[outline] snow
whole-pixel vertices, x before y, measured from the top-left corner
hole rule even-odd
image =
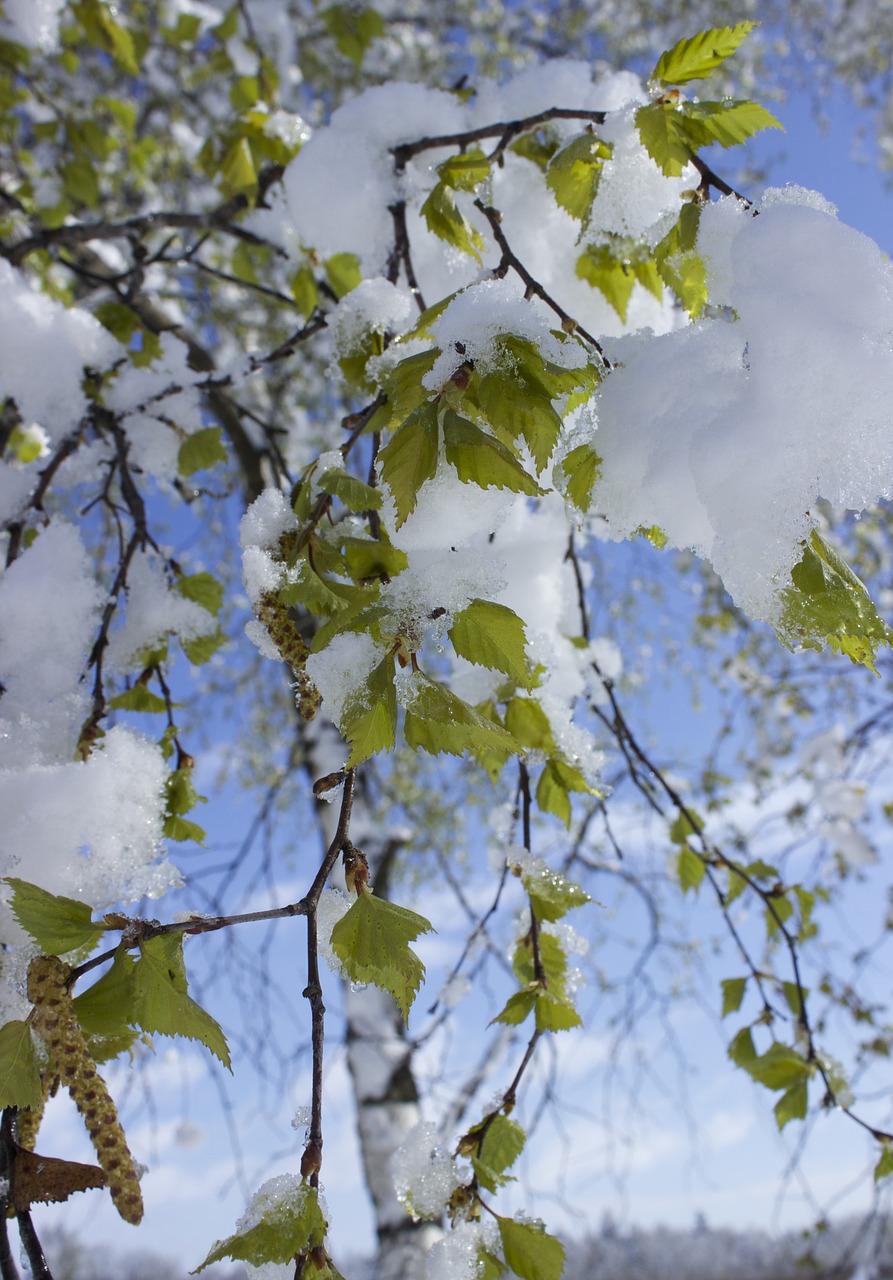
[[[3,14],[0,18],[0,32],[9,40],[45,51],[53,50],[58,46],[60,13],[65,6],[65,0],[5,0]]]
[[[196,602],[177,594],[172,590],[162,563],[154,552],[138,552],[131,563],[128,574],[124,625],[111,632],[106,654],[109,669],[124,674],[142,663],[144,655],[164,642],[169,634],[175,634],[183,641],[187,642],[213,633],[217,626],[216,617]]]
[[[306,665],[306,676],[321,694],[329,716],[338,723],[341,719],[345,703],[357,693],[373,669],[382,659],[384,653],[369,634],[344,632],[334,637],[322,652],[309,655]]]
[[[442,1215],[451,1195],[461,1181],[454,1163],[446,1149],[438,1143],[435,1126],[421,1121],[407,1136],[392,1158],[392,1171],[397,1197],[413,1218],[436,1218]]]

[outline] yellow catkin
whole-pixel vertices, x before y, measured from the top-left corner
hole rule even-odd
[[[308,721],[313,719],[321,703],[321,696],[306,676],[305,667],[310,652],[296,624],[290,615],[287,606],[282,603],[273,592],[267,592],[261,598],[257,607],[257,613],[284,662],[290,666],[297,678],[297,703],[301,716]]]
[[[142,1219],[143,1205],[137,1174],[114,1103],[90,1053],[73,1011],[72,1001],[67,985],[71,968],[56,957],[38,957],[30,963],[28,974],[28,996],[34,1006],[30,1024],[46,1045],[61,1081],[68,1089],[84,1120],[118,1212],[124,1220],[135,1225]]]

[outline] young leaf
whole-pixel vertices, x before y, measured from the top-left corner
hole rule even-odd
[[[187,436],[180,446],[178,456],[178,471],[181,476],[187,477],[200,470],[212,467],[219,462],[225,462],[228,456],[221,439],[222,428],[218,427],[210,427],[202,429]]]
[[[37,886],[13,877],[7,877],[6,882],[15,890],[9,906],[19,923],[33,939],[45,955],[63,955],[68,952],[92,949],[105,932],[105,926],[92,921],[92,909],[88,904],[62,896],[55,895]]]
[[[667,103],[652,103],[638,109],[634,118],[642,144],[666,177],[680,177],[692,156],[691,138],[687,129],[685,117],[675,105]]]
[[[736,51],[745,38],[758,24],[751,21],[745,21],[730,27],[709,29],[693,37],[681,40],[671,49],[662,54],[650,79],[666,84],[679,84],[706,77]]]
[[[793,1047],[775,1041],[764,1054],[747,1061],[739,1063],[757,1082],[772,1090],[786,1090],[796,1083],[806,1080],[811,1073],[811,1066]]]
[[[358,258],[353,253],[343,252],[331,256],[325,263],[325,272],[328,282],[339,300],[356,287],[362,281],[362,274]]]
[[[390,488],[397,510],[398,529],[415,508],[419,490],[424,482],[434,476],[437,466],[439,434],[436,406],[425,402],[414,409],[378,455],[382,479]]]
[[[389,992],[394,998],[405,1020],[424,977],[424,965],[407,945],[421,934],[434,931],[432,925],[424,917],[363,890],[351,907],[332,930],[331,945],[353,982],[373,984]]]
[[[438,166],[438,174],[442,182],[451,189],[468,192],[472,192],[490,175],[490,164],[480,147],[475,147],[451,157]]]
[[[323,474],[319,481],[319,489],[340,499],[350,511],[359,512],[377,509],[381,506],[382,497],[380,491],[372,487],[343,469],[333,468]]]
[[[259,1269],[266,1264],[293,1264],[297,1255],[306,1254],[324,1243],[328,1224],[319,1205],[317,1190],[305,1183],[296,1187],[290,1196],[267,1207],[259,1220],[246,1229],[216,1243],[206,1258],[192,1274],[197,1274],[212,1263],[228,1258],[246,1262]]]
[[[393,656],[388,652],[356,692],[345,702],[340,723],[341,733],[352,746],[346,767],[352,767],[380,751],[390,751],[396,745],[397,707]]]
[[[781,123],[762,105],[753,101],[738,101],[685,103],[682,109],[687,134],[695,147],[706,146],[716,143],[726,148],[742,143],[755,134],[767,128],[783,129]]]
[[[537,750],[554,751],[555,745],[549,720],[546,714],[537,702],[530,698],[514,697],[506,704],[505,723],[508,732],[524,747]]]
[[[556,921],[562,918],[568,911],[591,902],[591,898],[580,886],[547,867],[543,866],[533,871],[525,870],[522,874],[522,883],[530,898],[532,907],[536,916],[539,921]]]
[[[140,943],[140,959],[133,970],[134,998],[133,1019],[145,1032],[198,1040],[206,1046],[227,1068],[231,1069],[230,1055],[225,1038],[217,1022],[188,995],[183,952],[183,934],[164,934]]]
[[[613,148],[599,139],[591,132],[587,131],[573,139],[551,157],[546,174],[546,182],[555,197],[556,202],[578,221],[585,221],[589,216],[596,194],[604,160],[611,157]]]
[[[112,1059],[132,1045],[136,1035],[134,1028],[134,988],[133,975],[136,962],[127,952],[119,948],[111,965],[94,984],[75,998],[73,1004],[75,1015],[87,1041],[92,1056],[97,1063]]]
[[[893,1145],[888,1141],[884,1141],[881,1146],[881,1154],[877,1163],[874,1169],[874,1181],[877,1182],[881,1179],[893,1174]]]
[[[524,1022],[536,1005],[541,990],[538,986],[533,985],[513,994],[499,1014],[492,1019],[490,1024],[518,1025]]]
[[[0,1027],[0,1107],[38,1108],[42,1105],[43,1097],[38,1060],[32,1037],[30,1026],[25,1021],[13,1020]]]
[[[219,613],[224,597],[224,586],[214,576],[206,572],[201,572],[180,577],[175,582],[174,589],[177,594],[202,606],[206,611],[215,616]]]
[[[441,181],[436,184],[423,204],[420,211],[430,231],[442,240],[474,258],[478,263],[482,262],[480,251],[484,243],[481,234],[470,224],[456,204],[453,194],[445,182]]]
[[[589,444],[581,444],[568,452],[561,461],[561,470],[565,478],[565,492],[570,501],[582,512],[588,512],[591,506],[593,490],[601,472],[602,459]]]
[[[676,868],[678,881],[685,894],[691,889],[697,892],[706,872],[705,861],[693,851],[688,844],[683,844],[678,850]]]
[[[750,1027],[745,1027],[740,1030],[731,1041],[728,1050],[728,1055],[732,1062],[745,1069],[749,1069],[749,1064],[756,1059],[756,1052]]]
[[[505,1259],[510,1269],[522,1280],[561,1280],[564,1265],[565,1249],[558,1239],[546,1233],[543,1227],[532,1223],[521,1222],[496,1215]]]
[[[725,1017],[729,1014],[739,1010],[743,1000],[748,978],[739,978],[723,979],[721,983],[722,993],[722,1007],[721,1016]]]
[[[800,647],[819,650],[826,644],[834,651],[846,654],[854,664],[863,664],[878,675],[875,660],[878,646],[891,647],[893,632],[880,617],[864,585],[838,554],[814,530],[801,559],[791,572],[792,585],[779,593],[783,609],[776,631],[781,641],[790,648]]]
[[[466,750],[474,754],[492,749],[515,753],[519,746],[507,731],[458,697],[445,687],[419,672],[415,677],[420,686],[405,716],[404,732],[407,743],[416,750],[421,749],[435,755],[442,753],[461,755]]]
[[[359,68],[362,63],[365,52],[374,40],[385,34],[385,23],[381,14],[373,8],[356,9],[352,6],[344,4],[336,4],[322,11],[320,16],[326,28],[334,38],[338,50]]]
[[[775,1104],[774,1111],[779,1129],[783,1129],[788,1122],[793,1119],[804,1119],[807,1113],[808,1103],[808,1088],[807,1083],[804,1079],[796,1082],[783,1094]]]
[[[558,758],[551,758],[546,763],[537,785],[536,800],[541,811],[553,813],[563,821],[567,828],[570,824],[571,812],[570,793],[575,792],[593,795],[598,793],[577,769]]]
[[[613,254],[607,245],[595,246],[591,244],[577,260],[576,273],[578,277],[585,280],[592,286],[599,289],[621,319],[625,323],[629,300],[636,282],[636,276],[632,268]]]
[[[495,487],[535,496],[544,492],[512,453],[503,444],[451,410],[447,410],[444,419],[444,437],[447,461],[455,468],[461,481],[476,483],[480,488]]]
[[[487,1122],[470,1130],[470,1136],[474,1136],[485,1126],[485,1133],[476,1154],[472,1156],[473,1169],[479,1183],[488,1190],[495,1193],[497,1189],[511,1179],[505,1174],[505,1170],[511,1167],[523,1149],[526,1139],[525,1131],[518,1123],[501,1114],[496,1114]]]
[[[125,710],[144,713],[166,713],[167,705],[163,698],[149,690],[146,685],[139,682],[108,701],[109,710]]]
[[[537,682],[526,656],[524,624],[514,611],[495,602],[476,599],[455,616],[448,634],[457,653],[471,662],[505,673],[521,688],[532,689]]]

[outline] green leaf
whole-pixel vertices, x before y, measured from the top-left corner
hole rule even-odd
[[[629,265],[616,257],[608,245],[590,245],[578,259],[576,265],[576,275],[600,291],[625,323],[629,300],[636,282],[636,275]]]
[[[345,701],[340,722],[341,733],[352,746],[346,767],[352,767],[378,752],[392,750],[396,742],[397,705],[394,675],[394,658],[389,652],[374,669],[360,687]]]
[[[807,991],[801,989],[798,983],[789,981],[785,981],[781,983],[783,995],[788,1006],[795,1017],[801,1017],[803,1010],[803,996],[808,995]]]
[[[372,8],[357,9],[345,4],[336,4],[321,12],[320,16],[326,28],[334,38],[338,50],[359,68],[362,63],[365,52],[374,40],[384,35],[386,28],[382,15]]]
[[[221,188],[227,197],[242,195],[252,198],[258,187],[258,176],[250,144],[246,137],[240,136],[233,139],[226,148],[219,166]]]
[[[576,137],[552,155],[546,174],[546,182],[558,204],[577,220],[584,221],[588,219],[596,194],[604,160],[610,158],[613,148],[599,139],[589,130]]]
[[[437,166],[440,179],[449,189],[472,192],[490,175],[490,163],[480,148],[476,147],[451,157]]]
[[[325,263],[325,274],[330,285],[339,300],[360,284],[362,280],[362,275],[359,260],[355,254],[347,252],[332,255]]]
[[[226,643],[228,638],[221,628],[217,628],[213,633],[188,640],[180,639],[180,645],[189,662],[195,666],[199,666],[209,661],[212,656]]]
[[[482,488],[495,487],[533,496],[540,495],[544,492],[507,447],[452,410],[447,410],[444,419],[444,438],[447,461],[455,468],[461,481],[474,483]]]
[[[538,683],[526,656],[524,623],[512,609],[494,602],[476,599],[454,617],[448,633],[456,653],[473,663],[499,671],[510,677],[515,684],[526,689],[532,688]]]
[[[484,1129],[484,1135],[476,1155],[472,1157],[472,1165],[478,1181],[485,1189],[495,1193],[499,1187],[512,1180],[504,1173],[517,1159],[524,1147],[526,1138],[523,1128],[516,1122],[498,1113],[469,1131],[472,1137]]]
[[[524,747],[536,750],[555,751],[555,746],[551,726],[548,717],[539,704],[532,699],[520,697],[514,697],[506,704],[505,724],[508,731]]]
[[[781,591],[782,616],[775,628],[779,638],[787,647],[820,650],[827,644],[833,651],[847,655],[854,664],[862,664],[878,675],[875,663],[878,646],[891,647],[893,632],[880,617],[864,585],[838,553],[813,531],[801,559],[791,572],[792,585]]]
[[[744,21],[733,26],[706,30],[690,38],[681,40],[669,50],[662,54],[650,79],[666,84],[679,84],[706,77],[736,51],[745,38],[758,24],[751,21]]]
[[[55,895],[37,886],[13,877],[7,877],[5,882],[15,890],[9,906],[18,921],[45,955],[63,955],[69,952],[92,949],[105,932],[105,925],[92,922],[92,909],[88,904],[62,896]]]
[[[753,1062],[757,1057],[750,1027],[746,1027],[741,1029],[731,1041],[728,1050],[728,1056],[735,1065],[749,1070],[749,1064]]]
[[[582,1020],[569,997],[560,995],[550,988],[540,992],[535,1005],[535,1023],[537,1030],[555,1032],[572,1029],[583,1025]]]
[[[592,901],[591,897],[577,884],[567,879],[559,873],[543,865],[534,870],[524,870],[521,877],[522,883],[530,898],[532,907],[536,916],[539,921],[556,921],[562,918],[568,911]]]
[[[408,557],[404,551],[382,538],[362,538],[344,535],[340,543],[343,550],[344,558],[352,578],[357,581],[379,579],[386,581],[400,573],[408,564]]]
[[[569,829],[571,814],[570,793],[575,792],[592,795],[598,794],[596,789],[590,785],[577,769],[558,758],[551,758],[547,762],[537,783],[536,796],[537,804],[541,811],[555,814]]]
[[[479,1246],[477,1257],[477,1271],[474,1273],[476,1280],[501,1280],[506,1273],[506,1268],[504,1264],[498,1257],[482,1246]]]
[[[81,155],[61,166],[61,174],[66,192],[75,204],[82,204],[91,209],[97,209],[100,202],[100,191],[95,168],[85,156]]]
[[[806,1080],[801,1080],[790,1087],[779,1099],[775,1105],[774,1110],[779,1129],[782,1130],[791,1119],[804,1119],[807,1113],[808,1103],[808,1088]]]
[[[507,731],[465,702],[445,687],[419,671],[415,677],[418,686],[416,694],[406,711],[404,729],[405,741],[416,750],[420,749],[435,755],[442,753],[460,755],[467,750],[473,754],[493,749],[514,754],[519,746]]]
[[[565,492],[570,501],[582,512],[588,512],[591,506],[593,489],[601,473],[602,459],[589,444],[581,444],[568,452],[561,461],[561,469],[565,478]]]
[[[500,1013],[492,1019],[489,1025],[497,1024],[516,1025],[523,1023],[535,1007],[542,989],[538,985],[534,985],[517,992],[513,993]]]
[[[319,303],[319,294],[314,273],[309,263],[304,262],[292,276],[290,285],[291,293],[299,312],[305,321],[309,318]]]
[[[209,468],[220,462],[227,462],[227,453],[221,438],[222,431],[221,427],[209,427],[200,430],[186,437],[180,447],[178,457],[178,471],[181,476],[187,477],[199,470]]]
[[[163,826],[163,836],[178,842],[185,842],[192,841],[203,846],[207,833],[199,824],[176,815],[170,815],[165,820]]]
[[[317,1191],[307,1183],[302,1183],[286,1198],[265,1207],[261,1219],[245,1230],[216,1243],[204,1261],[192,1274],[198,1274],[206,1267],[225,1258],[246,1262],[256,1267],[262,1267],[266,1264],[292,1264],[298,1255],[309,1253],[324,1242],[328,1225],[319,1205]]]
[[[523,376],[510,376],[504,373],[494,373],[481,380],[478,395],[478,401],[487,419],[501,437],[514,443],[520,435],[525,440],[534,459],[538,472],[542,472],[553,452],[561,430],[561,418],[551,403],[553,392],[546,391],[538,382]]]
[[[382,500],[381,492],[341,468],[332,468],[324,473],[319,480],[319,486],[322,491],[339,499],[351,512],[363,512],[380,508]]]
[[[682,110],[687,134],[695,149],[717,143],[725,148],[742,143],[755,134],[767,128],[783,129],[781,123],[762,105],[753,101],[740,101],[684,103]]]
[[[743,1001],[748,978],[739,978],[723,979],[721,983],[722,991],[722,1017],[739,1010]]]
[[[188,768],[181,768],[171,772],[166,781],[166,814],[181,816],[189,812],[198,803],[206,803],[206,797],[199,795],[196,790],[192,777],[192,771]]]
[[[110,1060],[131,1047],[136,1035],[133,1016],[134,986],[133,978],[135,959],[120,947],[116,952],[112,964],[93,985],[75,998],[73,1005],[76,1018],[87,1039],[91,1054],[97,1063]]]
[[[201,572],[194,574],[181,576],[175,581],[174,589],[179,595],[200,605],[209,613],[216,616],[222,605],[224,594],[224,587],[217,579],[207,572]]]
[[[149,690],[147,686],[138,682],[133,686],[112,698],[108,703],[108,709],[113,710],[123,710],[135,712],[158,713],[166,713],[167,705],[163,698]]]
[[[691,138],[686,126],[686,118],[675,104],[653,103],[636,110],[635,121],[642,144],[665,176],[680,177],[692,156]]]
[[[739,1063],[757,1082],[772,1090],[787,1090],[793,1085],[808,1078],[810,1074],[810,1065],[794,1048],[775,1041],[764,1054],[747,1061]]]
[[[434,930],[427,919],[407,909],[377,897],[368,890],[363,890],[347,912],[332,930],[331,945],[353,982],[373,984],[392,994],[405,1020],[424,977],[424,966],[408,944],[420,935]]]
[[[13,1020],[0,1027],[0,1108],[15,1107],[26,1109],[37,1109],[42,1105],[43,1096],[38,1059],[29,1024],[25,1021]]]
[[[546,1232],[542,1226],[518,1221],[496,1215],[505,1259],[510,1269],[522,1280],[561,1280],[564,1264],[565,1250],[560,1241]]]
[[[425,403],[414,410],[378,455],[382,479],[390,488],[397,510],[398,529],[415,508],[419,490],[425,481],[433,477],[437,468],[439,433],[436,408],[433,404]]]
[[[881,1155],[874,1169],[874,1181],[877,1182],[881,1179],[890,1175],[893,1171],[893,1145],[888,1141],[883,1141],[881,1147]]]
[[[84,3],[73,5],[73,12],[83,25],[86,34],[91,43],[112,56],[122,69],[130,75],[137,76],[141,73],[132,35],[126,28],[116,22],[113,15],[117,11],[100,0],[84,0]]]
[[[134,997],[133,1019],[146,1033],[179,1036],[200,1041],[230,1070],[230,1055],[225,1038],[217,1022],[188,995],[183,952],[183,934],[162,934],[140,944],[140,958],[133,971]]]
[[[676,868],[677,878],[684,893],[687,893],[690,889],[697,892],[706,872],[706,867],[703,859],[696,854],[687,844],[683,844],[678,851]]]
[[[447,185],[442,181],[436,184],[423,204],[420,212],[432,234],[475,259],[478,263],[482,262],[480,251],[484,243],[481,234],[470,224],[456,204],[453,194]]]

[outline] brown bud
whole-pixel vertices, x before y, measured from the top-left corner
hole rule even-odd
[[[320,1143],[311,1140],[306,1147],[302,1155],[300,1166],[301,1177],[308,1178],[319,1172],[322,1162],[322,1153]]]

